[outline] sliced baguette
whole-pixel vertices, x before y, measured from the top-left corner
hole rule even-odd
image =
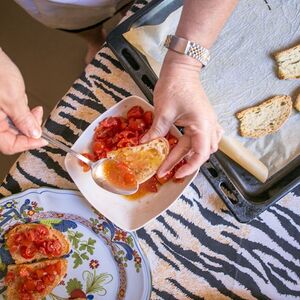
[[[164,138],[158,138],[149,142],[138,146],[132,147],[127,147],[112,151],[108,153],[108,157],[124,163],[133,171],[137,179],[137,183],[142,183],[146,181],[154,175],[157,171],[167,156],[169,152],[169,145],[168,141]]]
[[[277,70],[277,74],[280,79],[300,78],[300,44],[296,46],[291,48],[284,51],[279,52],[274,55],[275,59],[276,60],[278,69]]]
[[[26,268],[30,274],[30,271],[41,269],[47,266],[55,264],[60,261],[61,265],[61,270],[60,274],[55,275],[55,280],[51,285],[47,286],[45,290],[41,293],[35,292],[31,295],[33,300],[39,300],[43,299],[46,295],[50,294],[53,289],[59,284],[67,272],[67,259],[57,259],[53,260],[49,260],[35,263],[18,265],[8,265],[8,273],[10,272],[14,273],[15,277],[13,281],[8,283],[7,290],[7,300],[17,300],[21,299],[19,293],[20,286],[23,282],[22,283],[23,279],[19,273],[22,268]]]
[[[29,259],[22,257],[20,253],[20,248],[16,251],[11,251],[11,246],[13,245],[14,237],[16,234],[25,232],[38,226],[40,224],[29,223],[28,224],[24,224],[18,225],[9,231],[6,235],[6,244],[10,252],[12,257],[15,261],[16,264],[20,264],[27,263],[38,260],[49,258],[48,256],[43,254],[39,252],[37,252],[33,258]],[[55,229],[47,227],[49,231],[49,235],[45,240],[55,239],[59,240],[62,246],[62,250],[60,255],[58,256],[60,257],[65,255],[69,253],[71,248],[70,242],[68,240],[61,232]],[[58,258],[56,257],[50,257],[53,258]]]
[[[298,111],[300,112],[300,94],[299,94],[296,99],[294,103],[294,108]]]
[[[237,113],[236,116],[240,122],[240,132],[241,136],[246,137],[258,138],[275,132],[281,127],[291,114],[292,110],[292,104],[291,97],[283,95],[279,95],[281,96],[276,96],[263,102],[259,105],[248,108],[242,111]]]

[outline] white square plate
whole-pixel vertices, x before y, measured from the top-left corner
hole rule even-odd
[[[92,206],[119,227],[125,230],[136,230],[144,225],[152,219],[158,216],[164,211],[182,194],[184,190],[192,181],[198,172],[198,170],[193,174],[185,178],[183,182],[179,183],[169,182],[160,187],[157,193],[150,193],[136,200],[129,200],[122,196],[111,193],[103,189],[96,185],[91,176],[90,172],[83,172],[82,167],[79,165],[78,160],[68,153],[65,160],[65,165],[68,172],[80,191]],[[81,153],[91,152],[90,148],[95,129],[102,120],[111,116],[121,116],[125,117],[128,110],[135,105],[139,105],[146,111],[153,111],[153,106],[144,100],[136,96],[131,96],[121,101],[112,107],[96,119],[81,135],[71,149]],[[182,135],[174,125],[170,132],[177,137]]]

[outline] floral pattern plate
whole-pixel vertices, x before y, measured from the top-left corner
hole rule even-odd
[[[31,189],[19,194],[2,199],[0,203],[0,299],[6,299],[6,288],[3,281],[6,273],[6,265],[14,263],[5,245],[4,236],[8,229],[16,224],[33,222],[46,224],[62,232],[71,242],[71,252],[67,255],[68,265],[68,270],[66,275],[57,287],[44,299],[51,300],[62,300],[74,298],[87,299],[140,300],[149,299],[151,290],[151,277],[148,263],[137,241],[136,235],[122,230],[92,208],[79,192],[67,190],[58,190],[46,188]]]

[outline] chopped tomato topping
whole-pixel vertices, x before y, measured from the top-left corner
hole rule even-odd
[[[15,234],[9,239],[8,246],[9,250],[13,253],[19,252],[22,257],[26,259],[30,259],[34,257],[38,253],[42,254],[49,257],[60,257],[62,250],[62,246],[60,242],[57,238],[49,238],[49,229],[45,225],[39,224],[36,226],[26,231]]]
[[[96,161],[95,156],[94,154],[88,153],[82,153],[82,155],[86,157],[92,161]],[[90,169],[90,167],[82,161],[79,161],[80,166],[83,167],[83,171],[86,172],[88,172]]]
[[[6,277],[5,281],[8,283],[14,281],[16,277],[19,279],[17,289],[22,300],[34,300],[34,293],[43,293],[47,287],[55,282],[56,275],[60,275],[61,271],[61,262],[59,262],[50,264],[47,266],[38,269],[34,269],[25,267],[20,267],[15,275],[13,272],[9,272]]]
[[[20,300],[34,300],[34,298],[32,294],[31,294],[25,293],[27,294],[21,294],[20,296]]]
[[[48,274],[42,277],[43,282],[45,285],[49,285],[53,284],[53,283],[55,280],[55,275],[51,274]]]
[[[49,230],[45,225],[39,224],[36,226],[36,231],[39,235],[43,236],[47,236],[45,235],[49,234]]]
[[[121,162],[117,162],[113,160],[109,160],[105,162],[104,169],[104,173],[107,180],[117,187],[121,188],[125,188],[136,187],[137,184],[135,174],[129,169],[127,165]]]
[[[131,118],[129,120],[129,124],[128,126],[131,130],[140,132],[144,132],[146,128],[146,124],[144,120],[143,119],[139,119]]]
[[[21,267],[19,271],[20,278],[21,277],[28,277],[29,275],[29,271],[27,267]]]
[[[146,111],[144,114],[143,118],[148,128],[150,128],[153,122],[153,113],[150,111]]]
[[[33,246],[28,246],[22,245],[20,248],[20,253],[22,257],[26,259],[30,259],[34,257],[37,251],[37,249]]]
[[[144,113],[143,109],[139,106],[135,106],[131,108],[127,113],[127,119],[134,118],[142,118]]]
[[[169,133],[167,139],[169,143],[170,149],[172,150],[178,142],[178,139]]]
[[[155,176],[152,177],[145,182],[141,184],[141,188],[145,189],[147,192],[151,192],[154,193],[158,191],[157,184],[157,180]]]
[[[62,248],[61,243],[57,240],[48,240],[47,243],[46,248],[46,252],[48,256],[60,256]]]
[[[174,169],[172,170],[165,175],[164,177],[160,177],[156,176],[157,179],[160,184],[163,184],[167,182],[172,178],[173,178],[174,174]]]
[[[12,272],[8,272],[6,275],[4,282],[5,280],[5,284],[8,284],[14,281],[15,279],[15,274]]]
[[[24,281],[22,288],[23,291],[26,292],[24,291],[30,292],[34,292],[36,289],[36,283],[33,281],[29,279],[29,280]]]

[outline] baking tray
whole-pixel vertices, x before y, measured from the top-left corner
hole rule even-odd
[[[230,210],[239,221],[245,223],[250,221],[289,192],[295,190],[300,183],[300,155],[280,171],[270,177],[266,183],[262,184],[246,171],[224,154],[218,151],[201,167],[201,171]],[[182,0],[153,0],[114,29],[109,35],[107,41],[108,45],[117,57],[124,68],[128,72],[151,103],[152,103],[153,92],[157,77],[144,56],[124,39],[123,34],[133,28],[146,25],[153,25],[162,23],[168,15],[184,4]]]

